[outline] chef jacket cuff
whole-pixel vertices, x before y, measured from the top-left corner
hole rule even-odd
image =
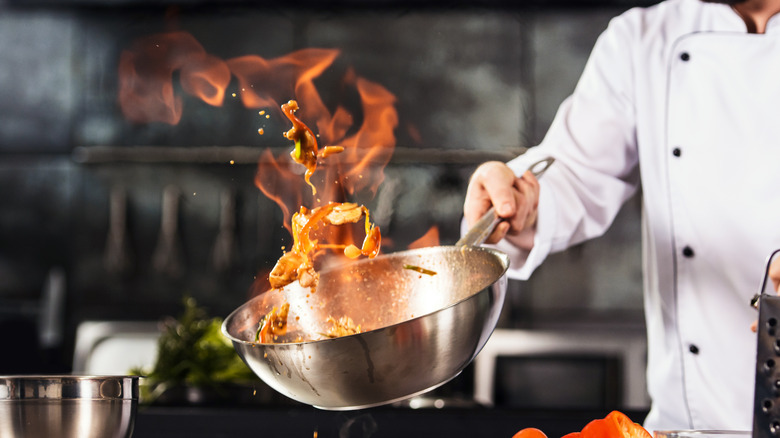
[[[553,231],[555,227],[556,219],[555,203],[551,195],[544,190],[544,183],[540,181],[541,188],[538,207],[538,213],[533,247],[530,251],[518,248],[505,239],[495,245],[495,248],[508,254],[510,261],[510,266],[507,273],[510,278],[522,280],[527,280],[538,266],[543,262],[551,251]]]

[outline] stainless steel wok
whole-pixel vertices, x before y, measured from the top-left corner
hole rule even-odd
[[[223,331],[247,365],[268,385],[290,398],[322,409],[341,410],[358,409],[395,402],[429,391],[453,379],[470,363],[485,344],[496,325],[506,292],[506,273],[509,263],[507,255],[497,250],[463,244],[460,240],[457,245],[426,248],[395,253],[350,263],[320,272],[319,284],[315,293],[294,283],[281,290],[269,290],[245,303],[228,316],[223,324]],[[304,334],[319,334],[328,332],[328,318],[347,316],[363,329],[360,334],[315,341],[275,344],[262,344],[255,341],[260,320],[275,307],[287,302],[291,306],[288,318]],[[482,226],[494,227],[493,213],[489,212]],[[436,272],[432,275],[412,270],[411,266]],[[485,233],[474,233],[479,242],[484,241]],[[539,174],[551,163],[549,159]]]

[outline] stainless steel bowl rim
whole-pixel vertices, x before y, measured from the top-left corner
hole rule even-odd
[[[232,315],[240,311],[240,308],[236,309],[224,320],[221,328],[223,335],[233,342],[248,345],[273,345],[277,347],[287,345],[296,346],[326,342],[331,342],[344,340],[374,331],[386,330],[406,324],[410,321],[418,320],[430,315],[446,311],[446,310],[456,306],[461,303],[473,298],[473,295],[462,299],[447,306],[428,313],[416,316],[405,321],[381,327],[371,330],[359,333],[332,338],[314,340],[310,340],[299,342],[271,343],[266,343],[242,340],[233,336],[228,332],[227,325],[230,320]],[[492,247],[467,247],[494,254],[496,257],[508,260],[508,255],[501,251],[493,248]],[[504,263],[505,268],[499,277],[504,276],[509,266],[509,261]],[[260,296],[258,296],[251,299],[256,299]],[[441,247],[431,247],[435,249]]]
[[[0,377],[0,402],[24,400],[126,400],[137,401],[139,397],[138,384],[139,376],[117,375],[9,375]]]

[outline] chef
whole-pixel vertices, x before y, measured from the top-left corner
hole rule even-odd
[[[507,164],[495,162],[482,164],[472,176],[464,206],[466,223],[472,223],[493,204],[504,219],[489,240],[511,255],[510,276],[526,280],[547,255],[605,233],[623,203],[642,186],[644,295],[648,341],[648,390],[653,403],[644,424],[647,429],[751,429],[756,335],[749,329],[758,314],[748,305],[764,273],[767,256],[780,246],[780,145],[780,14],[780,0],[747,0],[742,2],[669,0],[648,8],[635,8],[613,19],[597,42],[575,91],[561,106],[543,142]],[[524,171],[532,162],[549,155],[557,160],[540,181]]]

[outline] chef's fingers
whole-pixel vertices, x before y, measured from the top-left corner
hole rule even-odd
[[[503,221],[498,223],[491,234],[485,239],[485,243],[494,244],[500,242],[507,234],[510,228],[509,222]]]
[[[495,161],[482,164],[476,169],[470,180],[464,203],[464,216],[468,225],[472,225],[494,205],[496,212],[501,218],[510,218],[515,215],[516,209],[514,190],[515,175],[510,168],[503,163]]]
[[[513,219],[510,224],[509,234],[516,235],[526,229],[532,228],[536,222],[538,211],[538,207],[540,188],[538,180],[530,171],[526,171],[521,177],[516,179],[514,184],[515,190],[515,202],[517,211]]]

